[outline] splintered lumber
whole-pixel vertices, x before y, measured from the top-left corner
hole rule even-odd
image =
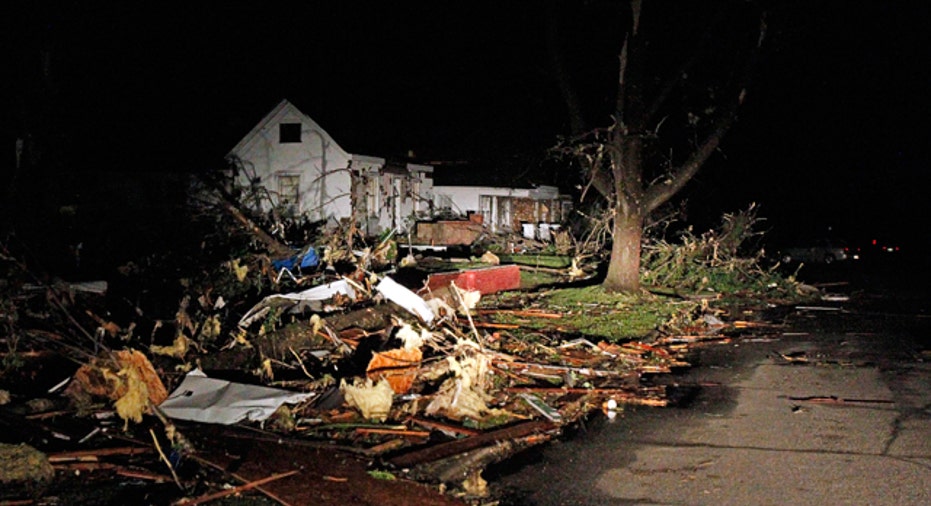
[[[657,341],[664,344],[693,343],[708,341],[720,341],[729,342],[730,338],[720,334],[711,334],[707,335],[690,335],[670,336],[661,338]]]
[[[461,454],[480,448],[504,441],[513,440],[530,436],[536,434],[543,434],[557,429],[557,425],[547,421],[530,421],[467,438],[452,441],[435,445],[405,453],[388,460],[389,463],[399,468],[407,468]]]
[[[481,434],[481,431],[461,426],[442,423],[421,418],[411,418],[411,423],[433,430],[436,430],[447,434],[465,436],[475,436]]]
[[[233,495],[278,480],[298,474],[299,470],[294,470],[288,472],[276,474],[268,477],[215,493],[203,496],[193,499],[183,499],[173,504],[180,506],[191,506],[208,502]]]
[[[371,447],[367,449],[368,454],[373,455],[378,455],[401,448],[406,444],[405,440],[402,438],[398,438],[396,439],[392,439],[380,444]]]
[[[116,469],[115,473],[122,477],[151,481],[160,483],[169,482],[173,480],[172,476],[149,473],[128,469]]]
[[[559,319],[564,316],[560,313],[554,313],[541,310],[527,309],[529,310],[515,310],[493,309],[486,309],[484,310],[478,310],[478,315],[485,315],[504,314],[519,317],[532,317],[536,318]]]
[[[521,328],[521,326],[517,324],[513,324],[495,323],[474,321],[473,324],[476,328],[485,328],[494,329],[509,330],[513,330]],[[459,323],[463,325],[468,325],[468,322],[462,319],[459,319]]]
[[[122,455],[132,456],[152,452],[152,448],[142,447],[131,447],[117,447],[65,452],[60,452],[49,455],[49,461],[53,463],[59,462],[82,461],[94,461],[103,456]]]
[[[865,399],[845,398],[841,398],[834,396],[815,396],[797,397],[789,396],[789,400],[815,403],[826,404],[868,403],[895,404],[895,400],[877,399]]]
[[[360,309],[340,314],[328,315],[325,319],[328,326],[338,332],[351,328],[356,328],[374,334],[379,334],[392,324],[391,317],[395,310],[391,305],[387,304]]]
[[[620,403],[660,407],[668,406],[668,400],[664,398],[665,394],[665,387],[661,387],[642,388],[635,391],[628,389],[596,388],[566,388],[526,387],[509,387],[504,390],[509,393],[533,393],[545,395],[588,394],[602,395],[613,399]]]
[[[747,321],[739,320],[733,322],[733,326],[738,329],[755,328],[772,328],[783,327],[782,325],[778,325],[770,323],[758,322],[753,322]]]
[[[354,432],[361,435],[369,434],[382,435],[393,435],[405,437],[424,438],[429,437],[431,433],[428,431],[400,430],[396,429],[361,428],[357,428]]]
[[[604,370],[543,364],[494,360],[492,365],[497,368],[524,374],[543,374],[545,375],[574,373],[583,376],[601,378],[617,378],[636,379],[638,372],[621,372],[610,370]]]
[[[560,412],[546,404],[544,401],[535,395],[530,393],[520,393],[520,397],[533,408],[549,420],[555,423],[560,423],[562,420],[562,416]]]
[[[222,473],[227,474],[245,484],[251,485],[250,488],[254,488],[270,499],[284,506],[291,506],[290,504],[270,491],[262,487],[263,483],[258,483],[255,481],[249,481],[238,474],[230,471],[221,465],[194,454],[189,457],[202,464],[210,467]],[[296,473],[298,471],[291,471],[292,473]]]
[[[644,364],[638,366],[639,371],[643,373],[656,374],[666,374],[671,373],[671,367],[663,365],[654,365]],[[677,366],[688,366],[688,364],[683,362],[676,362],[670,365]]]
[[[43,420],[49,418],[55,418],[64,415],[70,414],[72,411],[64,410],[60,410],[58,411],[51,411],[29,415],[24,416],[25,419],[30,420]]]

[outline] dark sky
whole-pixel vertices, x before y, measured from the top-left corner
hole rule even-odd
[[[423,159],[500,158],[553,145],[557,136],[568,133],[565,111],[546,56],[543,2],[475,2],[460,3],[400,2],[372,6],[362,2],[337,2],[339,7],[319,7],[317,3],[234,7],[221,3],[151,4],[63,2],[5,8],[7,57],[6,106],[12,112],[4,139],[32,130],[58,142],[61,158],[80,168],[184,170],[215,164],[273,106],[286,97],[316,120],[348,151],[387,157],[412,150]],[[687,190],[691,210],[697,215],[734,211],[755,200],[782,230],[800,224],[820,229],[833,226],[850,235],[878,231],[901,234],[930,217],[924,173],[931,157],[927,143],[931,83],[927,8],[920,2],[880,0],[771,1],[770,41],[744,110],[717,155]],[[593,123],[609,117],[623,20],[613,1],[561,2],[560,23],[575,83],[582,91]],[[645,1],[644,17],[664,15],[662,35],[686,38],[695,31],[673,13],[695,2]]]

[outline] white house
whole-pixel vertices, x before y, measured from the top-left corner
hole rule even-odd
[[[281,100],[226,156],[241,168],[238,183],[244,187],[261,191],[250,193],[257,196],[252,205],[265,213],[273,208],[294,215],[304,215],[313,220],[325,220],[332,225],[354,216],[366,232],[373,235],[394,227],[404,231],[417,217],[429,217],[432,210],[432,166],[407,163],[392,163],[383,158],[349,153],[339,146],[323,128],[287,100]]]

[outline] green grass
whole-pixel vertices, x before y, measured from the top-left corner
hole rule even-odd
[[[560,325],[576,329],[579,334],[595,337],[612,342],[636,339],[641,339],[653,333],[676,313],[682,310],[682,306],[671,303],[669,299],[645,295],[638,296],[626,294],[609,293],[600,286],[554,290],[546,294],[543,299],[546,306],[564,311],[566,315],[560,320]]]
[[[544,292],[533,298],[533,306],[563,315],[558,319],[532,318],[516,316],[505,313],[495,315],[494,320],[499,323],[519,324],[521,330],[529,332],[551,332],[556,331],[566,334],[576,334],[597,342],[602,340],[612,342],[645,339],[676,315],[691,310],[695,304],[684,304],[676,300],[648,295],[636,296],[606,292],[600,285],[581,288],[564,288]],[[505,293],[484,302],[491,306],[500,301],[507,300],[515,295]]]
[[[559,269],[569,267],[572,263],[572,257],[568,256],[532,254],[500,254],[499,257],[502,263],[511,263],[536,267],[541,267]]]
[[[565,276],[560,276],[549,273],[536,271],[524,271],[522,270],[520,274],[521,281],[519,286],[523,289],[527,289],[549,284],[560,282],[565,280]]]

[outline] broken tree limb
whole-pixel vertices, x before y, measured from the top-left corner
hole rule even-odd
[[[276,239],[260,227],[252,220],[240,209],[236,200],[228,191],[219,184],[207,177],[202,176],[200,179],[212,188],[218,196],[221,207],[237,221],[251,234],[266,246],[273,255],[285,257],[294,254],[293,250]]]
[[[413,467],[424,463],[438,460],[508,440],[526,437],[533,434],[545,434],[557,430],[557,425],[547,421],[530,421],[468,438],[442,443],[406,453],[388,460],[391,465],[401,468]]]
[[[527,436],[505,440],[498,441],[490,445],[421,465],[412,471],[412,475],[421,479],[429,479],[444,483],[462,483],[473,473],[480,472],[488,466],[511,457],[520,451],[530,447],[550,440],[552,436],[548,434],[532,434]]]
[[[184,490],[179,478],[172,464],[161,448],[161,446],[153,430],[151,428],[149,432],[152,438],[154,446],[158,453],[162,461],[166,464],[169,469],[174,480],[179,489]]]

